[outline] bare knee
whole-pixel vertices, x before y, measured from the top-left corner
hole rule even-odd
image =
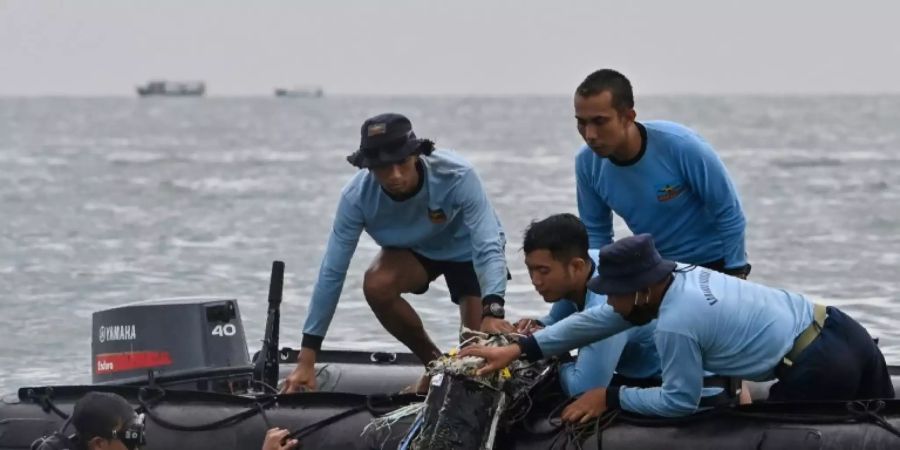
[[[749,384],[746,380],[742,380],[741,388],[741,392],[739,396],[739,404],[744,405],[753,403]]]
[[[363,287],[364,295],[368,303],[374,308],[390,302],[400,295],[397,277],[393,274],[386,271],[371,268],[364,274]]]

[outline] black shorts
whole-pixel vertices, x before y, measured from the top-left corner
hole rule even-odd
[[[780,363],[774,371],[779,381],[770,387],[768,401],[845,401],[863,399],[891,399],[896,396],[890,374],[883,355],[864,327],[838,309],[828,306],[826,319],[819,335],[796,357],[791,368]]]
[[[427,292],[430,283],[443,274],[453,303],[458,304],[462,297],[470,296],[480,298],[482,297],[480,284],[472,261],[458,262],[433,260],[415,252],[411,251],[413,255],[425,269],[429,280],[427,284],[413,291],[414,294],[422,294]],[[508,272],[508,279],[511,277]]]
[[[740,278],[745,279],[749,276],[752,266],[748,264],[744,266],[730,269],[725,269],[725,259],[720,259],[712,262],[701,264],[696,264],[699,266],[722,273]]]

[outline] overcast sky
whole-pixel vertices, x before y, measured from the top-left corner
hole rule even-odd
[[[465,0],[251,0],[243,1],[209,0],[0,0],[0,95],[133,95],[134,86],[151,78],[206,80],[210,95],[269,95],[276,85],[321,84],[327,93],[388,95],[397,94],[569,94],[587,73],[601,67],[618,68],[631,78],[638,94],[723,93],[900,93],[900,1],[717,0],[519,1]]]

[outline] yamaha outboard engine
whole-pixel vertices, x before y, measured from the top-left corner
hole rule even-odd
[[[236,393],[248,391],[251,383],[252,373],[246,340],[237,302],[233,299],[207,298],[195,297],[145,301],[93,313],[92,354],[92,379],[95,384],[118,384],[139,385],[154,384],[171,388]]]

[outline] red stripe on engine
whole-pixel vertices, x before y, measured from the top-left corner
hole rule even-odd
[[[172,361],[169,353],[165,351],[142,351],[140,352],[131,352],[100,354],[96,355],[94,373],[100,375],[127,371],[146,368],[165,366],[171,365]]]

